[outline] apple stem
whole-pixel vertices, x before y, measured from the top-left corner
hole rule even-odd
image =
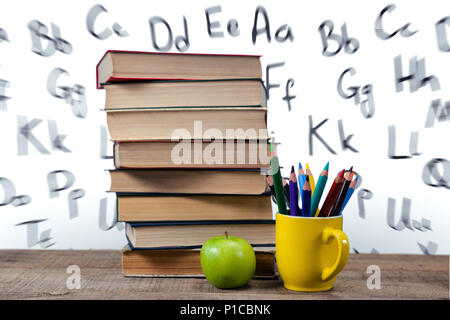
[[[225,232],[226,238],[228,241],[229,237],[228,233],[226,230]]]

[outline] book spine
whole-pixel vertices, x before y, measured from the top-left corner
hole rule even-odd
[[[202,248],[202,245],[184,246],[171,246],[151,247],[134,247],[131,243],[127,237],[128,244],[130,248],[131,251],[146,250],[179,250],[194,249],[198,249]],[[273,248],[275,247],[275,243],[267,243],[263,244],[249,244],[254,248],[260,248],[258,247],[266,248],[268,247]]]
[[[239,224],[275,224],[275,220],[272,219],[268,220],[206,220],[184,221],[164,221],[148,222],[150,221],[132,222],[124,221],[132,227],[157,226],[164,226],[187,225],[216,225]]]
[[[223,197],[243,197],[266,196],[270,196],[271,194],[267,184],[267,188],[261,193],[257,194],[230,194],[208,193],[172,193],[168,192],[164,193],[156,192],[115,192],[118,197],[171,197],[176,196],[178,197],[191,196],[195,195],[196,196]]]
[[[113,163],[115,168],[118,169],[120,168],[119,155],[119,143],[115,141],[114,140],[113,151]]]

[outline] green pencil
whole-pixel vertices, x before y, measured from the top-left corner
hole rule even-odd
[[[329,163],[328,161],[326,165],[324,168],[321,173],[316,186],[315,185],[315,189],[311,202],[311,216],[317,216],[319,212],[318,207],[319,203],[325,187],[328,177]]]
[[[287,214],[286,199],[284,193],[284,191],[278,158],[274,151],[274,154],[271,159],[270,163],[272,174],[274,186],[276,201],[277,199],[278,211],[281,214]]]

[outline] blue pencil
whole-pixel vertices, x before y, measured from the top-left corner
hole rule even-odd
[[[358,179],[358,175],[351,183],[349,188],[346,194],[346,196],[344,200],[344,202],[339,215],[342,215],[343,210],[347,204],[351,197],[354,192],[355,188]]]
[[[289,182],[289,187],[290,215],[293,216],[298,216],[300,215],[300,211],[298,203],[298,192],[297,179],[296,179],[294,166],[292,166],[291,171]]]
[[[311,186],[309,180],[309,176],[306,176],[306,180],[303,189],[302,216],[305,217],[310,217],[311,215]]]
[[[302,201],[302,208],[303,206],[303,189],[305,182],[305,174],[302,167],[301,163],[299,161],[298,174],[298,181],[299,189]]]

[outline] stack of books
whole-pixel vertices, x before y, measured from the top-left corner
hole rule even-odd
[[[226,231],[231,235],[245,239],[254,246],[257,260],[255,276],[274,276],[273,265],[275,230],[270,197],[263,169],[269,167],[269,149],[266,125],[266,92],[261,79],[261,64],[258,56],[154,53],[119,51],[107,51],[97,66],[97,88],[105,88],[106,98],[105,109],[110,136],[114,143],[114,170],[110,170],[111,182],[110,191],[117,193],[117,220],[126,222],[126,235],[129,243],[122,253],[122,270],[126,276],[202,276],[199,251],[205,241]]]

